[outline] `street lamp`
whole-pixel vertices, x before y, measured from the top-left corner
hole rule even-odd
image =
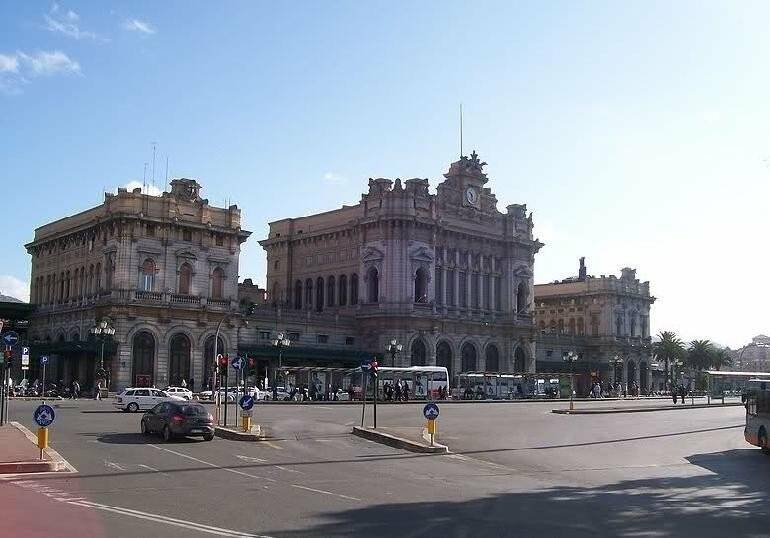
[[[397,354],[401,352],[403,348],[402,344],[398,343],[394,337],[386,346],[386,352],[391,354],[391,367],[395,367],[395,359]]]
[[[613,368],[613,380],[612,378],[613,385],[618,382],[617,377],[617,371],[618,367],[622,367],[624,361],[619,355],[615,355],[609,362]]]
[[[100,322],[90,328],[90,333],[101,341],[100,352],[100,363],[98,375],[105,380],[105,383],[109,383],[109,379],[104,369],[104,348],[106,340],[110,337],[114,336],[116,330],[112,325],[110,318],[103,318]],[[109,386],[106,386],[107,390],[109,390]]]
[[[291,340],[285,337],[284,333],[278,333],[277,337],[278,338],[272,341],[272,345],[278,349],[278,369],[274,369],[273,384],[273,401],[277,401],[278,396],[277,393],[277,382],[278,370],[280,370],[282,366],[282,351],[284,347],[289,347],[291,343]]]
[[[578,358],[578,354],[574,351],[563,352],[563,362],[570,364],[570,411],[574,410],[574,365]]]

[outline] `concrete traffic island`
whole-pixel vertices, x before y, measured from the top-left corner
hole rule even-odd
[[[404,430],[408,430],[408,428],[365,428],[354,426],[352,431],[353,435],[357,436],[392,447],[399,448],[419,453],[436,454],[444,454],[449,453],[448,447],[437,443],[432,446],[427,442],[407,438],[404,434]],[[411,428],[415,430],[424,430],[424,428]],[[423,435],[419,434],[420,439],[423,439]],[[413,437],[417,437],[417,431]]]
[[[722,404],[692,404],[646,407],[608,408],[600,408],[590,409],[586,408],[566,409],[552,409],[552,413],[567,415],[583,415],[606,414],[628,413],[651,412],[675,410],[700,409],[743,406],[744,404],[740,402],[730,402]]]
[[[29,473],[75,471],[55,450],[50,447],[43,449],[41,458],[40,450],[37,446],[37,437],[29,430],[18,422],[10,422],[0,428],[0,474]]]

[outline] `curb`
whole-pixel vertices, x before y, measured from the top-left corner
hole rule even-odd
[[[632,413],[694,409],[700,409],[744,406],[744,404],[739,402],[733,402],[722,404],[701,404],[673,406],[636,408],[620,409],[578,409],[570,411],[569,409],[552,409],[552,413],[566,415],[583,415]]]
[[[0,463],[0,474],[35,473],[60,472],[64,471],[73,472],[77,472],[58,452],[49,447],[43,450],[43,454],[49,459],[41,461],[11,462]],[[37,437],[28,429],[20,423],[13,421],[7,423],[16,428],[24,434],[31,443],[37,445]]]
[[[430,446],[382,432],[372,429],[354,426],[351,434],[392,447],[399,448],[419,453],[438,454],[446,454],[450,452],[447,447],[443,445]]]
[[[214,435],[224,439],[242,441],[248,441],[252,442],[264,440],[267,438],[261,434],[261,428],[259,424],[252,426],[252,432],[256,429],[256,433],[248,433],[233,429],[219,426],[215,426]]]
[[[442,405],[449,404],[515,404],[569,402],[570,398],[520,398],[516,399],[502,399],[466,400],[458,399],[436,400],[434,401]],[[317,405],[330,406],[361,405],[361,400],[329,401],[324,400],[300,402],[292,401],[283,401],[261,400],[255,403],[255,407],[264,405],[291,406],[310,406]],[[620,401],[647,401],[670,400],[670,397],[654,396],[655,397],[603,398],[599,399],[589,398],[574,398],[574,402]],[[378,405],[424,404],[434,400],[420,399],[422,400],[411,400],[404,402],[383,401],[378,399]],[[202,404],[214,404],[214,400],[193,400]],[[237,402],[228,402],[228,405],[237,405]],[[373,402],[370,397],[366,403]]]

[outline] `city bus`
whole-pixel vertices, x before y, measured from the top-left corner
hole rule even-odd
[[[746,421],[744,433],[745,440],[752,445],[760,447],[765,454],[770,454],[770,441],[768,440],[770,436],[770,379],[751,379],[745,395]]]
[[[385,383],[394,386],[400,380],[403,386],[407,386],[409,391],[409,399],[440,399],[442,393],[448,395],[450,390],[448,371],[447,367],[431,366],[389,367],[380,366],[378,370],[377,384],[378,388],[378,399],[385,401]],[[349,370],[345,386],[352,385],[355,399],[362,398],[363,379],[360,369]],[[373,391],[372,384],[368,382],[367,391],[367,398],[373,398]]]

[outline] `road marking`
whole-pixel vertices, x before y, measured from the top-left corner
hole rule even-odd
[[[344,495],[322,490],[311,488],[304,486],[295,484],[291,484],[291,486],[297,488],[317,493],[334,496],[350,500],[357,501],[361,501],[361,499]]]
[[[252,463],[267,463],[267,460],[266,460],[259,458],[249,456],[241,455],[237,455],[235,456],[243,461],[244,461]]]
[[[283,450],[283,447],[281,447],[269,441],[261,441],[261,443],[266,445],[274,449],[279,450]]]
[[[169,474],[159,470],[159,469],[154,468],[144,464],[139,464],[136,466],[147,469],[151,471],[156,472],[164,476],[170,476]]]
[[[111,462],[107,460],[104,460],[104,464],[109,468],[118,470],[119,471],[123,471],[125,472],[126,470],[118,464],[114,462]]]
[[[132,517],[184,528],[200,532],[222,536],[241,538],[271,538],[267,536],[254,534],[196,523],[177,519],[165,516],[140,511],[122,507],[104,505],[87,501],[68,502],[68,504],[106,511]]]
[[[258,479],[273,482],[277,481],[268,477],[259,476],[250,474],[233,469],[226,468],[188,455],[180,452],[157,446],[158,445],[149,444],[148,446],[180,456],[213,468],[250,478]]]
[[[275,465],[276,468],[287,472],[301,474],[305,474],[300,471],[293,469],[287,468],[279,465]]]

